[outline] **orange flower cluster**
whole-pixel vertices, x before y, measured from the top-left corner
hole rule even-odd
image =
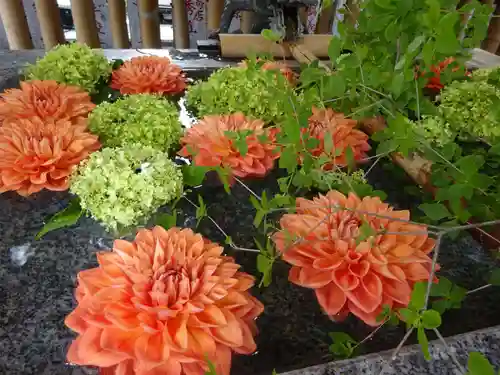
[[[150,56],[144,56],[140,57],[135,57],[130,60],[125,62],[121,67],[112,73],[112,81],[110,86],[124,94],[154,93],[172,95],[178,94],[184,91],[186,87],[186,79],[180,67],[172,63],[170,59],[166,57]]]
[[[443,71],[447,69],[449,65],[456,61],[452,56],[439,63],[437,66],[431,66],[431,70],[434,74],[433,76],[428,78],[428,81],[425,87],[434,90],[438,91],[443,90],[444,86],[441,82],[440,77]],[[457,66],[452,68],[452,72],[458,71],[459,67]],[[466,71],[465,73],[466,77],[470,75],[470,72]]]
[[[241,177],[263,177],[274,167],[274,160],[280,156],[274,144],[275,138],[275,131],[264,128],[264,122],[260,120],[249,119],[242,113],[227,115],[214,115],[206,116],[191,128],[187,130],[181,141],[183,147],[179,153],[182,157],[192,156],[195,164],[199,166],[215,167],[220,166],[229,168],[234,176]],[[245,155],[241,154],[234,142],[225,132],[250,132],[246,137],[246,142],[248,149]]]
[[[203,375],[208,369],[206,358],[216,365],[217,373],[221,375],[229,375],[231,364],[231,353],[250,354],[256,350],[254,336],[258,331],[254,320],[263,312],[263,305],[247,292],[254,284],[254,277],[238,271],[240,266],[235,263],[233,258],[222,256],[223,248],[188,229],[171,228],[167,231],[161,227],[156,227],[151,230],[144,229],[139,231],[134,241],[115,240],[113,252],[103,252],[98,254],[99,267],[79,272],[76,294],[78,306],[65,320],[66,325],[79,334],[67,352],[70,363],[100,367],[104,375]]]
[[[87,115],[94,107],[88,94],[78,88],[59,84],[54,81],[21,82],[21,89],[8,90],[0,99],[0,120],[3,124],[0,128],[0,192],[15,191],[21,195],[27,196],[45,189],[59,191],[68,190],[69,177],[75,167],[92,152],[101,148],[98,138],[87,131]]]
[[[284,62],[271,61],[267,61],[262,64],[261,69],[266,70],[277,70],[287,79],[290,84],[294,85],[296,81],[297,76],[289,66]],[[238,64],[241,67],[247,67],[247,61],[243,61]],[[257,62],[262,61],[261,59],[257,59]]]
[[[435,241],[427,236],[425,227],[409,223],[409,211],[396,211],[376,197],[367,197],[360,199],[352,193],[347,197],[337,191],[330,191],[325,196],[321,195],[313,200],[298,198],[296,202],[297,210],[295,214],[285,214],[280,221],[281,231],[274,234],[273,239],[284,260],[293,266],[289,274],[289,280],[297,285],[314,289],[319,303],[328,315],[340,319],[351,313],[370,325],[375,326],[380,324],[376,319],[385,304],[393,308],[408,306],[414,282],[428,280],[432,263],[429,254],[434,247]],[[362,224],[370,226],[374,234],[365,239],[361,229]]]
[[[65,119],[76,121],[80,118],[87,117],[88,113],[94,109],[95,105],[91,101],[90,95],[78,87],[59,84],[55,81],[46,81],[35,80],[20,83],[20,89],[10,89],[5,91],[0,97],[0,122],[22,118],[23,119],[34,117],[38,117],[45,120],[50,118],[56,120]]]
[[[319,140],[319,144],[316,148],[309,150],[313,156],[319,156],[326,153],[330,157],[331,161],[322,167],[327,170],[334,168],[334,166],[338,166],[342,167],[347,165],[346,151],[350,147],[353,152],[354,160],[359,161],[366,157],[366,154],[371,148],[368,142],[368,136],[363,132],[355,128],[357,124],[357,120],[348,119],[341,113],[334,112],[331,108],[321,109],[313,107],[312,114],[309,118],[309,125],[308,129],[303,129],[303,133],[307,133],[311,136]],[[331,137],[333,148],[328,153],[325,149],[325,136]]]

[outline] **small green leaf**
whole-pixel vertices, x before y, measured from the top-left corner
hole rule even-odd
[[[354,152],[350,146],[348,146],[345,150],[345,154],[349,172],[353,171],[355,168]]]
[[[334,147],[333,138],[332,134],[328,131],[324,133],[324,148],[326,153],[329,154],[330,154]]]
[[[328,55],[332,64],[334,64],[339,56],[340,56],[342,45],[342,40],[338,37],[334,36],[336,37],[332,37],[329,43],[328,50]]]
[[[155,225],[158,225],[162,227],[167,230],[171,228],[176,226],[177,220],[177,212],[175,209],[171,214],[167,214],[163,213],[157,216],[155,221]]]
[[[186,165],[182,166],[183,177],[183,181],[185,185],[192,186],[197,186],[201,185],[209,168],[201,166],[197,166],[192,164],[190,165]]]
[[[359,234],[357,238],[356,239],[356,243],[360,243],[364,241],[365,241],[371,237],[376,235],[377,233],[369,223],[365,221],[364,220],[362,224],[359,228]]]
[[[332,99],[337,98],[345,94],[346,86],[345,81],[341,74],[333,74],[324,77],[324,99]]]
[[[253,221],[253,225],[257,228],[261,225],[263,219],[266,213],[264,210],[257,210]]]
[[[292,144],[292,146],[289,146],[285,147],[280,157],[279,162],[279,167],[282,168],[286,168],[289,174],[293,172],[296,168],[298,163],[297,157],[297,153],[295,149]]]
[[[196,209],[196,214],[197,222],[196,227],[198,227],[202,219],[207,216],[207,211],[206,206],[201,195],[198,195],[198,199],[199,205]]]
[[[76,224],[80,218],[83,212],[78,198],[73,198],[69,203],[67,207],[61,211],[52,216],[45,224],[41,230],[36,234],[35,239],[38,240],[42,238],[46,234],[51,231],[70,226]]]
[[[262,278],[260,283],[259,286],[265,286],[265,287],[269,286],[272,280],[272,266],[274,262],[274,260],[263,254],[258,254],[257,259],[257,270],[262,273]]]
[[[277,43],[278,42],[282,40],[283,38],[280,34],[269,29],[263,29],[261,32],[261,34],[266,40]]]
[[[408,308],[403,308],[398,310],[399,315],[401,316],[401,320],[402,320],[410,326],[415,326],[419,324],[419,320],[420,318],[419,313]]]
[[[431,329],[438,328],[441,324],[442,323],[441,316],[439,312],[431,309],[432,310],[425,310],[421,315],[421,320],[422,324],[425,329]]]
[[[207,364],[209,368],[209,371],[207,371],[206,370],[205,375],[217,375],[216,368],[214,364],[207,357],[206,360]]]
[[[449,296],[449,299],[454,305],[459,304],[463,301],[467,294],[467,289],[464,288],[457,285],[454,285]]]
[[[448,279],[444,277],[440,277],[438,283],[432,283],[431,287],[430,296],[437,297],[448,297],[450,294],[453,285],[451,281]]]
[[[425,306],[425,299],[427,288],[427,282],[417,282],[415,284],[411,295],[410,306],[416,311],[423,309]]]
[[[498,268],[492,271],[489,281],[489,284],[491,284],[495,286],[500,286],[500,269]]]
[[[392,81],[391,87],[391,91],[393,94],[395,99],[397,99],[401,94],[404,82],[404,74],[402,73],[398,73],[400,74],[395,75]]]
[[[429,351],[429,345],[428,340],[423,327],[419,326],[417,330],[417,335],[418,343],[420,344],[424,357],[427,361],[431,360],[431,357]]]
[[[438,221],[445,218],[450,217],[450,213],[448,209],[441,203],[435,203],[431,204],[429,203],[424,203],[419,206],[419,209],[423,211],[427,217],[429,217],[431,220]]]
[[[329,335],[333,342],[329,347],[330,352],[340,358],[344,359],[348,358],[352,356],[355,348],[358,343],[351,336],[346,333],[342,332],[330,332]]]
[[[470,352],[468,360],[468,375],[495,375],[495,371],[493,367],[489,361],[482,353],[476,352]]]
[[[451,307],[451,304],[449,300],[447,299],[441,299],[433,302],[432,305],[433,310],[435,310],[439,313],[442,314]]]
[[[417,36],[410,44],[408,47],[408,52],[411,53],[415,52],[426,39],[426,37],[422,35],[421,36]]]

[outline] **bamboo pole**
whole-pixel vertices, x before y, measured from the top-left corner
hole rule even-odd
[[[251,11],[241,11],[241,20],[240,27],[241,31],[245,34],[247,34],[251,33],[253,21],[253,17],[254,13]]]
[[[489,25],[488,30],[487,38],[483,41],[482,45],[482,49],[492,53],[496,53],[500,46],[500,18],[497,16],[500,15],[500,4],[497,4],[493,15],[498,17],[492,17]]]
[[[323,9],[322,9],[317,21],[315,32],[317,34],[329,34],[331,33],[335,12],[335,5],[333,4],[328,7],[329,8]]]
[[[352,24],[356,24],[358,16],[359,16],[360,10],[357,0],[347,0],[346,6],[348,10],[347,15],[347,20]]]
[[[158,4],[158,0],[139,0],[138,3],[139,12],[140,28],[143,46],[145,48],[161,48],[160,25],[160,21]]]
[[[71,0],[71,7],[73,19],[75,26],[77,41],[88,45],[93,48],[99,48],[100,44],[94,10],[93,1],[85,0]]]
[[[10,50],[33,49],[33,45],[22,2],[22,0],[0,0],[0,15],[6,34]]]
[[[188,21],[187,12],[184,0],[172,0],[173,20],[174,46],[179,49],[186,49],[190,47],[189,34]]]
[[[124,0],[108,0],[109,20],[112,37],[113,47],[116,48],[128,48],[129,46],[128,30],[126,20],[126,6]]]
[[[64,33],[61,25],[61,21],[59,9],[56,0],[35,0],[36,11],[45,48],[48,50],[59,44],[65,43]]]
[[[216,30],[214,29],[219,29],[221,16],[223,9],[224,4],[224,0],[207,0],[207,26],[209,31]]]

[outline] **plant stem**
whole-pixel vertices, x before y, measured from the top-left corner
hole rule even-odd
[[[258,200],[261,201],[261,197],[260,197],[244,183],[238,178],[234,176],[232,177],[240,184],[249,192]]]
[[[434,331],[443,345],[446,349],[448,353],[451,357],[454,363],[462,374],[466,374],[466,371],[462,365],[461,365],[456,356],[453,349],[448,345],[446,341],[438,330],[437,328],[433,328]]]
[[[434,249],[434,252],[432,260],[431,269],[427,285],[427,289],[425,297],[425,301],[424,310],[427,309],[428,304],[431,290],[431,288],[435,274],[437,261],[439,254],[439,252],[443,235],[444,234],[440,233],[437,238]]]
[[[383,375],[388,366],[389,366],[396,357],[410,336],[414,329],[414,327],[411,327],[406,333],[402,340],[395,349],[392,353],[389,362],[386,362],[382,368],[379,374],[379,375]]]
[[[488,288],[492,286],[492,284],[488,284],[484,285],[480,287],[467,291],[466,295],[469,295],[474,293]]]

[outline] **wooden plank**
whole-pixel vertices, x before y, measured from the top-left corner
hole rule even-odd
[[[277,58],[291,58],[292,54],[288,45],[284,44],[280,45],[267,40],[259,34],[220,34],[221,48],[222,57],[231,58],[244,58],[250,53],[270,53]],[[304,46],[314,55],[320,58],[328,57],[328,46],[332,36],[327,34],[318,34],[314,35],[305,35],[298,40],[295,44],[300,46]]]

